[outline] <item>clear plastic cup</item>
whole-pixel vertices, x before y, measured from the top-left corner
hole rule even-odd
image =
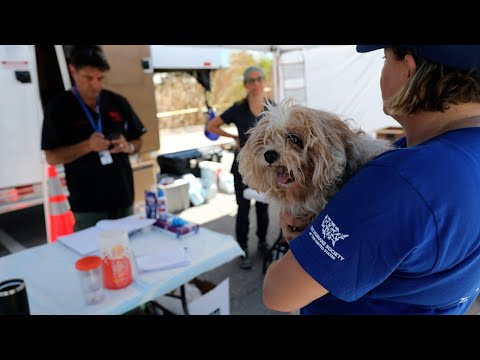
[[[75,263],[75,266],[78,271],[81,285],[87,305],[92,305],[101,302],[104,298],[104,294],[102,272],[102,259],[98,256],[88,256],[80,259]]]

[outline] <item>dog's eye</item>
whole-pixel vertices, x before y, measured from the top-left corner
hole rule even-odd
[[[297,135],[293,134],[289,134],[288,137],[289,141],[293,143],[293,144],[297,146],[301,149],[303,149],[303,143],[302,141]]]

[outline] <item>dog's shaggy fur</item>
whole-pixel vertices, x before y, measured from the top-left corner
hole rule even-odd
[[[249,139],[238,154],[239,170],[245,184],[257,191],[265,194],[268,199],[280,202],[279,206],[286,209],[295,216],[312,220],[326,205],[332,196],[355,171],[369,160],[386,151],[392,149],[387,141],[374,139],[358,129],[354,130],[335,114],[295,104],[290,100],[284,100],[277,106],[270,104],[254,128],[249,130]]]

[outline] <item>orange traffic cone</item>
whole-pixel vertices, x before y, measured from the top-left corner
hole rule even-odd
[[[48,164],[47,169],[48,178],[47,181],[49,200],[49,217],[51,236],[51,242],[56,241],[59,236],[61,236],[73,233],[74,229],[75,220],[66,195],[57,174],[56,168]]]

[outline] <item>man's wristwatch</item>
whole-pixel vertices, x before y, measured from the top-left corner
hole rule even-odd
[[[129,145],[129,154],[133,154],[135,151],[135,147],[133,143],[128,143]]]

